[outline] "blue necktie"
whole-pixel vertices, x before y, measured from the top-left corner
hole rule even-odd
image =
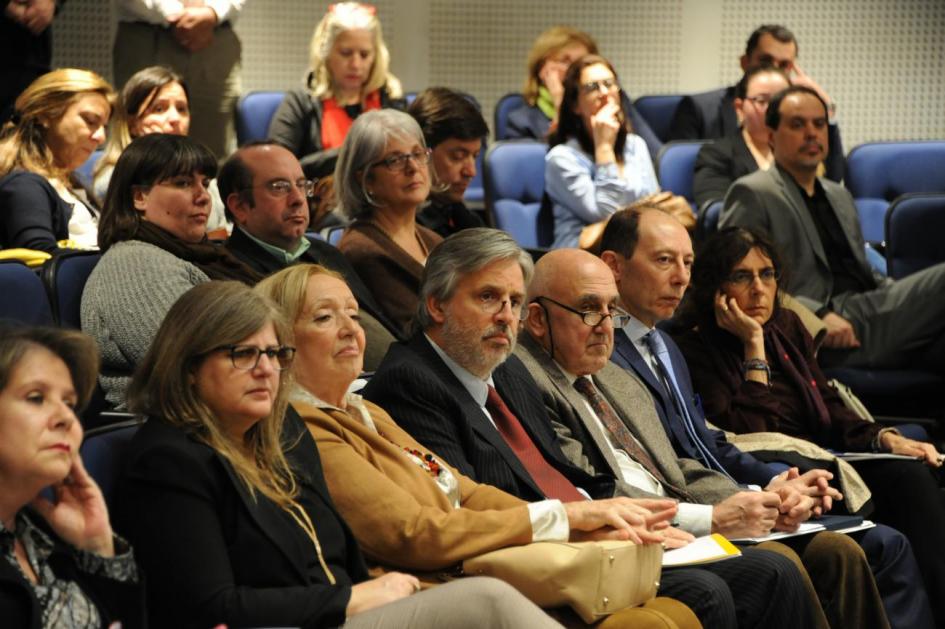
[[[707,467],[723,474],[731,479],[730,476],[699,437],[687,405],[679,387],[671,362],[667,346],[657,330],[653,330],[643,337],[656,360],[662,383],[673,402],[689,437],[696,449],[703,464]]]

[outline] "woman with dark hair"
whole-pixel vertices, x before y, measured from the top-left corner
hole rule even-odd
[[[82,328],[98,341],[103,357],[102,387],[112,405],[123,405],[125,388],[135,366],[150,346],[151,340],[166,312],[178,297],[194,285],[214,279],[235,279],[252,283],[260,276],[222,248],[207,241],[206,227],[210,211],[209,179],[216,175],[216,157],[202,145],[183,136],[166,134],[150,134],[135,139],[124,151],[118,161],[109,186],[99,227],[99,245],[104,254],[90,276],[83,292],[81,308]]]
[[[840,451],[885,452],[915,457],[932,468],[943,464],[933,444],[908,439],[894,429],[864,420],[849,409],[829,384],[816,359],[814,342],[794,312],[779,306],[779,281],[786,270],[773,243],[765,236],[745,228],[731,227],[716,233],[705,242],[696,256],[689,289],[678,319],[685,332],[676,339],[685,356],[695,389],[700,395],[706,416],[719,426],[737,433],[780,432]],[[929,593],[945,592],[945,554],[940,543],[945,524],[945,505],[933,475],[918,461],[870,460],[852,463],[871,489],[875,510],[871,518],[901,530],[911,541]],[[934,598],[940,623],[944,617],[941,597]]]
[[[11,327],[4,325],[0,327],[0,487],[0,616],[5,627],[106,627],[119,620],[126,627],[138,626],[143,616],[143,599],[138,584],[137,568],[129,545],[113,533],[102,493],[84,467],[78,452],[83,432],[76,414],[88,401],[94,387],[99,357],[93,340],[77,331],[48,328]],[[52,501],[39,493],[52,486]]]
[[[0,248],[25,248],[50,252],[57,251],[62,241],[72,241],[71,247],[95,248],[96,243],[98,207],[73,174],[105,139],[105,129],[112,112],[114,93],[110,85],[100,76],[87,70],[66,68],[44,74],[31,83],[16,99],[13,116],[0,131]]]
[[[268,298],[237,282],[208,282],[190,290],[170,309],[135,377],[129,396],[132,408],[150,417],[129,446],[119,487],[117,519],[135,543],[141,564],[148,575],[147,589],[151,624],[158,627],[267,626],[372,628],[417,627],[555,627],[559,626],[511,587],[494,579],[463,580],[421,593],[415,576],[393,572],[371,579],[356,541],[335,507],[325,483],[316,444],[294,414],[286,415],[293,357],[292,329]]]
[[[551,203],[554,220],[553,248],[577,246],[581,232],[585,226],[605,220],[620,208],[660,190],[646,145],[640,137],[633,134],[621,101],[618,78],[610,62],[598,55],[587,55],[572,63],[565,74],[563,82],[563,94],[557,127],[549,137],[550,149],[546,156],[545,189]]]

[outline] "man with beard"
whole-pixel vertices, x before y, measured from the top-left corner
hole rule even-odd
[[[824,158],[827,147],[828,108],[818,93],[804,86],[792,86],[773,96],[765,115],[776,167],[739,178],[729,190],[720,219],[720,228],[733,225],[751,228],[771,235],[780,247],[783,258],[791,263],[782,280],[782,288],[816,313],[827,326],[827,334],[819,357],[822,364],[833,366],[903,369],[921,366],[945,374],[945,275],[945,264],[941,263],[894,282],[872,270],[866,259],[863,236],[852,196],[844,187],[817,176],[817,166]]]
[[[234,222],[234,228],[226,246],[235,256],[262,274],[268,275],[295,263],[317,263],[341,273],[361,306],[361,324],[366,334],[365,368],[371,370],[379,363],[389,344],[396,339],[396,326],[385,317],[370,292],[345,257],[328,243],[304,237],[310,218],[309,200],[313,194],[314,182],[307,180],[297,159],[290,151],[270,140],[248,144],[234,152],[221,167],[217,180],[220,195],[225,204],[227,216]]]
[[[561,451],[537,385],[513,351],[533,269],[531,258],[503,231],[473,227],[450,236],[432,251],[425,264],[414,334],[408,341],[393,345],[364,391],[365,397],[388,411],[401,427],[461,473],[481,483],[493,485],[530,502],[540,502],[560,523],[569,521],[564,507],[594,509],[607,504],[585,498],[611,498],[616,490],[613,476],[591,475],[570,463]],[[763,626],[778,627],[810,626],[815,603],[805,593],[801,574],[790,559],[773,552],[749,548],[737,561],[717,563],[697,569],[665,571],[661,577],[659,594],[679,600],[692,608],[705,627]],[[666,543],[683,543],[692,537],[676,531]]]

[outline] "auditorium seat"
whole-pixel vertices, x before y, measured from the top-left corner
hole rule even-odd
[[[701,141],[674,141],[666,144],[661,148],[657,157],[657,171],[660,187],[664,190],[670,191],[687,199],[695,212],[693,189],[694,167],[699,150],[705,142]]]
[[[531,248],[546,247],[551,244],[551,229],[540,229],[539,218],[541,203],[544,192],[544,172],[547,147],[544,143],[530,140],[509,140],[497,142],[489,148],[484,161],[484,176],[487,212],[494,227],[509,232],[522,247]]]
[[[240,146],[252,141],[264,140],[268,138],[268,131],[270,122],[285,96],[285,91],[251,91],[240,98],[236,106],[236,123],[237,141]]]
[[[889,276],[898,279],[920,270],[945,261],[945,247],[942,242],[945,235],[945,193],[914,193],[898,197],[888,208],[885,218],[886,248],[886,259]]]
[[[668,141],[672,121],[676,110],[684,95],[680,94],[671,94],[669,95],[645,95],[636,99],[633,104],[638,113],[644,118],[658,138],[663,142]]]
[[[121,471],[128,444],[139,428],[145,421],[144,417],[131,416],[122,421],[88,430],[80,448],[80,453],[84,466],[101,490],[107,506],[113,509],[117,480]]]
[[[54,321],[52,311],[43,282],[35,271],[17,260],[0,261],[0,296],[0,319],[31,325],[52,325]]]
[[[509,93],[500,98],[495,107],[494,112],[494,136],[497,141],[508,139],[508,116],[513,111],[524,105],[525,101],[521,93]]]
[[[55,255],[43,265],[42,277],[48,296],[55,322],[62,327],[77,329],[81,328],[80,314],[81,298],[84,287],[89,276],[101,257],[101,253],[97,251],[75,251]]]

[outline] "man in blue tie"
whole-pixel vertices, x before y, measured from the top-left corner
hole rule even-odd
[[[636,375],[646,386],[653,397],[658,415],[677,455],[698,460],[711,469],[728,475],[738,483],[766,487],[778,471],[730,443],[721,431],[709,429],[698,398],[693,389],[688,368],[682,354],[669,335],[656,327],[656,323],[672,318],[688,286],[694,253],[688,232],[675,218],[658,209],[622,210],[611,217],[602,237],[601,258],[610,268],[616,281],[621,307],[630,315],[628,323],[615,333],[611,361]],[[909,602],[911,584],[922,578],[907,560],[895,570],[877,572],[876,577],[892,627],[917,625],[916,611]],[[901,545],[899,533],[886,527],[878,536],[875,532],[859,539],[871,562]]]

